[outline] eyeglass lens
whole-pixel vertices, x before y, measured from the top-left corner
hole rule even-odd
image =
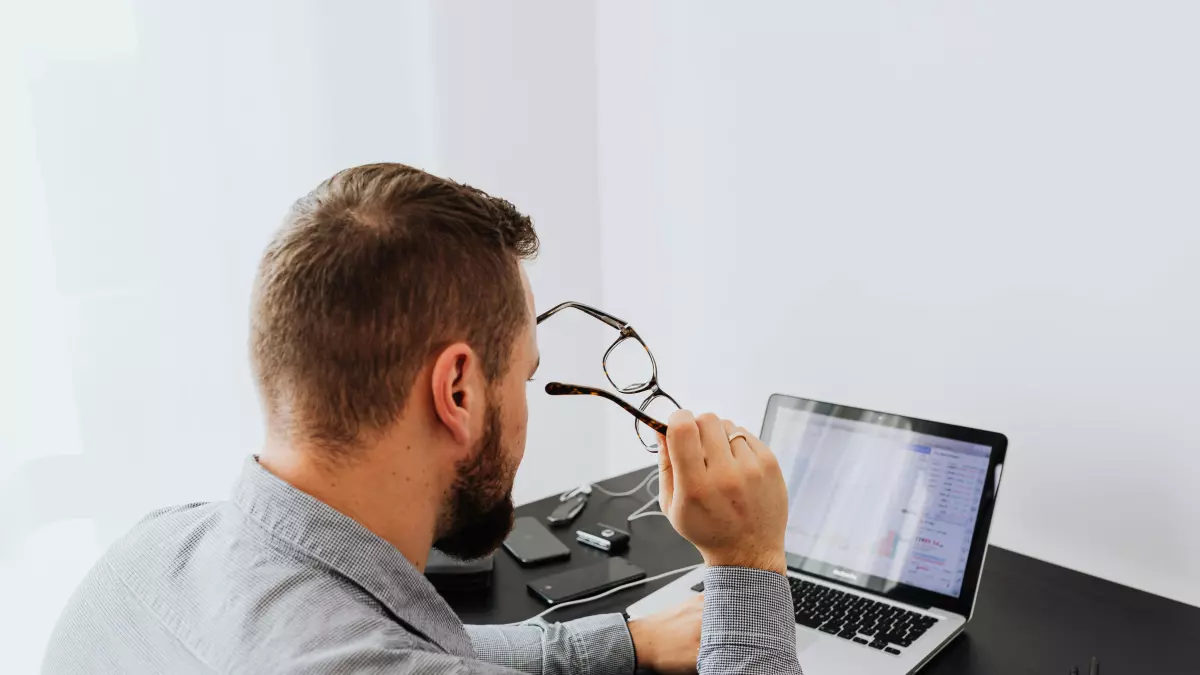
[[[636,393],[648,389],[654,381],[655,373],[654,364],[646,347],[636,338],[622,338],[611,346],[605,356],[603,366],[610,383],[622,393]]]
[[[654,394],[639,408],[652,418],[665,423],[679,407],[670,397],[663,394]],[[656,432],[641,421],[636,421],[636,428],[639,438],[646,448],[655,451],[659,449],[658,438]]]

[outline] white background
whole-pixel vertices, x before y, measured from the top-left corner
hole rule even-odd
[[[566,298],[596,303],[633,322],[655,350],[664,387],[691,408],[715,409],[756,429],[768,394],[778,391],[999,430],[1012,440],[994,543],[1200,606],[1200,432],[1195,424],[1200,370],[1200,204],[1200,98],[1195,87],[1197,9],[1186,3],[982,2],[705,3],[411,2],[215,2],[193,8],[147,1],[5,3],[0,16],[0,224],[0,598],[0,638],[8,672],[32,672],[61,604],[101,550],[144,512],[167,503],[220,498],[263,433],[246,358],[247,300],[257,258],[289,203],[338,168],[369,161],[405,161],[508,197],[536,219],[544,253],[530,271],[541,308]],[[592,400],[551,400],[531,391],[531,440],[516,491],[526,501],[583,479],[647,464],[627,417]],[[605,333],[585,320],[565,317],[540,331],[546,379],[593,380]]]
[[[1002,431],[1011,442],[993,543],[1200,606],[1200,313],[1200,90],[1193,86],[1200,47],[1192,34],[1200,8],[1180,2],[905,2],[648,4],[637,10],[602,3],[598,19],[601,173],[606,305],[631,317],[650,335],[664,381],[684,406],[718,410],[756,429],[768,394],[780,392]],[[647,275],[617,273],[653,261]]]

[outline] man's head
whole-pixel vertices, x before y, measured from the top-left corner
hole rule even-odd
[[[320,453],[323,462],[355,462],[368,446],[379,452],[415,450],[390,434],[402,421],[425,430],[439,461],[452,463],[455,479],[439,512],[439,548],[467,558],[493,551],[512,524],[512,480],[524,449],[527,415],[524,385],[537,364],[533,302],[520,262],[535,255],[539,243],[530,221],[509,203],[475,189],[400,164],[374,164],[341,171],[297,202],[262,260],[254,294],[251,328],[252,356],[271,434]]]

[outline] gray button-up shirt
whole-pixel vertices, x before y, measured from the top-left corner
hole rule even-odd
[[[331,673],[601,675],[633,674],[636,659],[630,637],[621,615],[596,616],[560,624],[535,623],[518,626],[464,626],[423,576],[394,547],[343,514],[272,475],[251,458],[229,502],[198,503],[163,509],[150,514],[101,558],[73,596],[55,628],[44,664],[43,673]],[[786,582],[779,575],[735,568],[712,568],[708,572],[699,669],[704,673],[797,673],[793,621]],[[737,618],[753,616],[753,626]]]

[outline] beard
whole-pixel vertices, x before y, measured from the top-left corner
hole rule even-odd
[[[481,558],[497,550],[512,528],[515,511],[511,492],[512,480],[515,470],[507,466],[501,440],[500,418],[497,406],[489,405],[486,415],[483,434],[472,457],[459,463],[457,477],[450,496],[448,523],[434,543],[434,547],[452,557],[464,560]]]

